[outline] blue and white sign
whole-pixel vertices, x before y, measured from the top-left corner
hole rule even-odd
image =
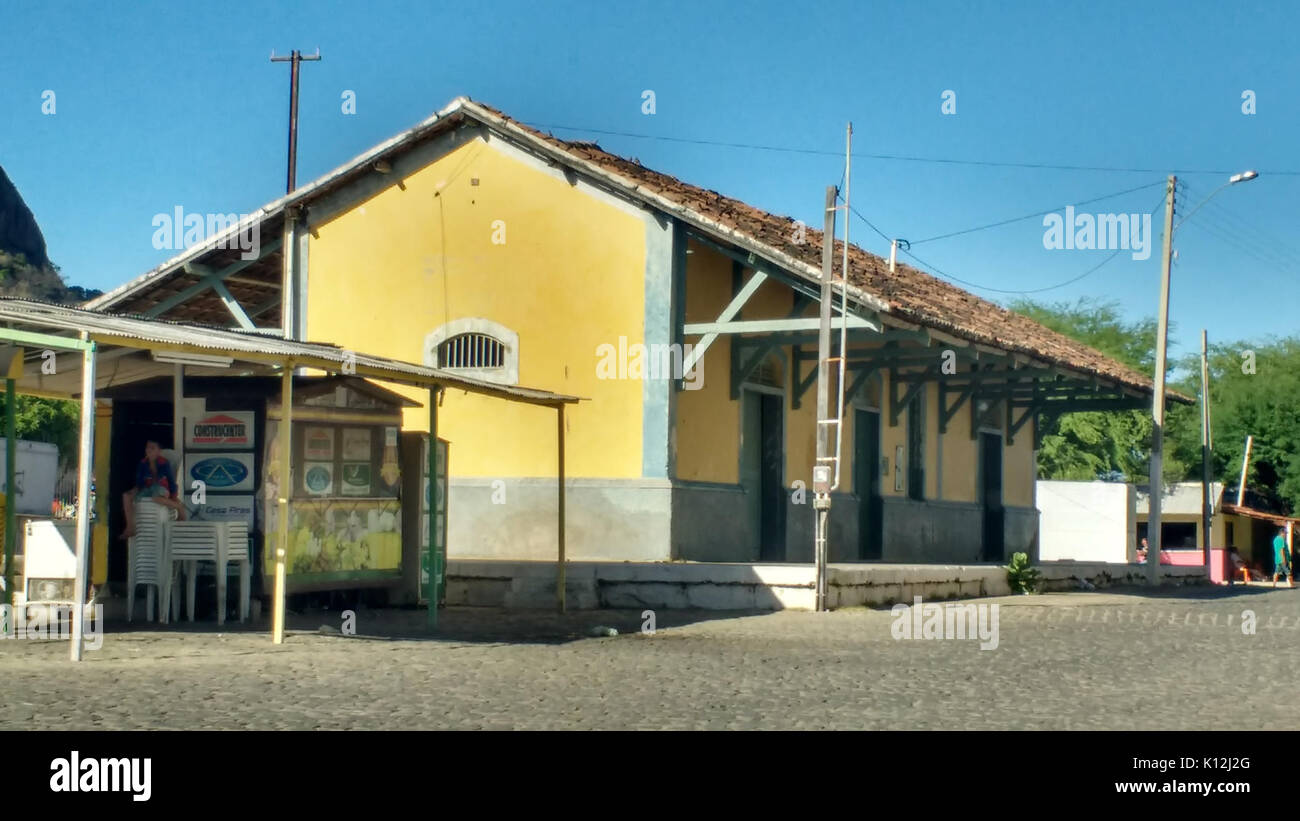
[[[255,487],[254,482],[254,455],[250,453],[219,453],[207,455],[192,454],[186,456],[189,463],[187,489],[193,490],[198,480],[204,482],[206,490],[219,492],[234,491],[253,491]]]
[[[245,521],[251,531],[254,527],[254,495],[241,495],[221,496],[213,494],[207,495],[205,504],[197,506],[189,504],[194,519],[212,521]]]

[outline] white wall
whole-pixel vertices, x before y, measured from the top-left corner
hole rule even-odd
[[[20,514],[50,516],[56,487],[58,460],[58,447],[53,444],[23,440],[18,440],[15,444],[16,457],[15,464],[15,478],[17,486],[16,503],[16,512]],[[0,493],[9,494],[5,483],[6,439],[0,436]]]
[[[1040,561],[1064,560],[1121,563],[1136,561],[1135,492],[1130,485],[1120,483],[1042,480],[1036,483],[1037,505],[1040,512]]]

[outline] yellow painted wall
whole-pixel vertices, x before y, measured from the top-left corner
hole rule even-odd
[[[730,342],[726,334],[718,337],[705,354],[699,390],[680,390],[676,395],[676,479],[715,482],[734,484],[739,481],[740,403],[730,399]],[[713,321],[731,299],[731,263],[723,256],[701,245],[688,244],[685,319],[687,323]]]
[[[962,406],[949,422],[943,445],[943,500],[970,503],[979,502],[978,489],[979,474],[978,465],[978,439],[971,439],[971,417],[968,404]],[[1004,487],[1008,473],[1015,467],[1004,461]]]
[[[1032,423],[1028,423],[1018,431],[1013,443],[1004,449],[1004,484],[1003,503],[1008,506],[1032,507],[1034,503],[1034,487],[1036,479],[1034,464]],[[1003,421],[1003,431],[1007,429]]]
[[[637,343],[644,338],[645,228],[643,220],[505,152],[476,138],[396,185],[315,229],[309,248],[307,337],[413,362],[422,362],[425,336],[449,320],[472,317],[490,319],[519,333],[519,384],[592,399],[567,410],[567,473],[587,477],[638,477],[642,471],[642,383],[637,380],[598,380],[596,351],[601,344],[617,346],[621,335]],[[439,435],[452,441],[452,473],[457,476],[555,476],[555,411],[450,391],[439,411]],[[428,431],[426,409],[406,410],[405,428]],[[388,386],[423,404],[427,391]],[[504,222],[504,245],[492,242],[501,226]]]

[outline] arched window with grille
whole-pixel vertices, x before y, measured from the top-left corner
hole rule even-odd
[[[484,318],[463,318],[449,322],[427,335],[424,347],[424,363],[429,366],[452,371],[487,381],[512,385],[518,383],[518,334],[498,323]]]

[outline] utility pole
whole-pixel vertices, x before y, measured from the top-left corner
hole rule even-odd
[[[1166,203],[1162,256],[1162,276],[1154,381],[1152,450],[1151,454],[1148,529],[1148,581],[1153,587],[1158,584],[1162,543],[1161,536],[1161,507],[1163,492],[1163,430],[1165,414],[1165,395],[1167,342],[1173,223],[1177,177],[1170,175],[1167,180]]]
[[[827,608],[827,536],[832,492],[838,489],[841,475],[847,346],[847,288],[849,273],[849,187],[851,166],[852,126],[849,122],[846,131],[846,154],[844,184],[845,236],[843,242],[840,309],[842,319],[838,355],[831,356],[830,340],[833,293],[833,250],[837,193],[836,186],[827,187],[824,219],[820,313],[817,418],[817,450],[813,477],[815,521],[814,549],[815,579],[815,611],[820,612]],[[831,362],[838,362],[836,417],[828,417],[830,403],[829,382]],[[835,433],[834,455],[830,453],[829,434],[833,426]]]
[[[1204,564],[1209,577],[1211,565],[1211,540],[1212,504],[1210,495],[1211,481],[1211,448],[1210,399],[1208,379],[1208,342],[1207,331],[1203,328],[1201,342],[1202,456],[1202,543]]]
[[[824,610],[824,582],[828,524],[831,501],[832,471],[829,453],[829,426],[823,423],[829,410],[829,379],[833,258],[833,245],[835,233],[837,186],[828,186],[826,190],[824,216],[818,358],[816,459],[813,478],[815,522],[814,557],[816,573],[815,598],[815,612]]]
[[[286,193],[292,193],[296,186],[296,160],[298,105],[299,75],[299,64],[303,61],[319,61],[321,57],[318,48],[315,55],[303,56],[299,50],[293,50],[289,56],[276,57],[273,50],[271,62],[291,62],[290,95],[290,119],[288,153],[288,168]]]
[[[1248,435],[1244,453],[1237,502],[1238,506],[1244,506],[1244,493],[1246,486],[1249,467],[1249,461],[1253,443],[1253,435]]]

